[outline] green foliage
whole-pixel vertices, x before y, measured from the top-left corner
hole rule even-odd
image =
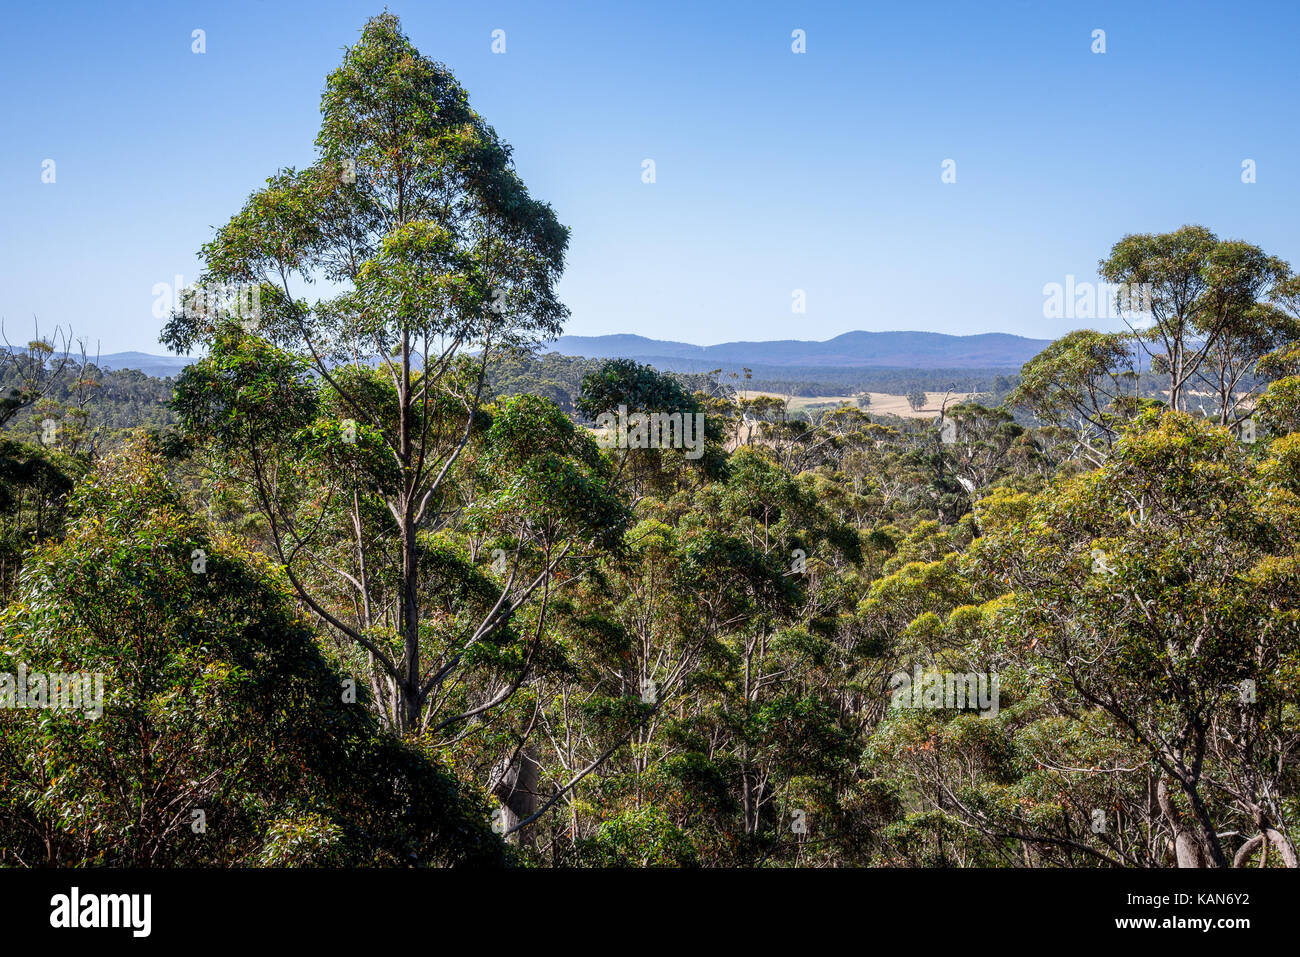
[[[698,410],[697,403],[672,376],[656,372],[652,367],[624,359],[606,361],[598,370],[583,376],[582,393],[576,404],[577,410],[589,420],[594,420],[598,415],[616,411],[621,404],[631,411],[646,412],[694,412]]]
[[[79,461],[58,452],[0,437],[0,598],[8,597],[21,567],[25,550],[62,534],[65,518],[65,499],[84,468]]]
[[[304,624],[293,613],[281,580],[263,559],[234,542],[209,538],[186,512],[165,479],[157,453],[139,444],[112,457],[77,489],[66,540],[38,548],[23,571],[19,595],[3,613],[0,671],[101,676],[103,713],[95,719],[82,710],[0,709],[0,844],[7,863],[74,865],[407,864],[501,863],[504,849],[487,826],[487,814],[434,761],[382,733],[362,700],[345,703],[344,676],[325,663]]]
[[[620,814],[601,823],[592,836],[578,843],[572,853],[574,863],[590,867],[687,867],[696,865],[695,853],[685,833],[673,825],[662,812],[653,807]]]

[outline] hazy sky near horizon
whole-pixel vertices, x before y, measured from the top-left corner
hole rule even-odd
[[[514,148],[517,167],[534,195],[551,203],[573,234],[561,294],[572,310],[570,334],[631,333],[703,344],[740,339],[824,339],[852,330],[916,329],[959,334],[996,331],[1049,339],[1078,326],[1118,328],[1116,321],[1044,318],[1044,284],[1095,281],[1097,263],[1120,236],[1201,223],[1223,236],[1248,240],[1300,267],[1300,125],[1296,121],[1300,3],[1072,2],[862,4],[854,2],[445,3],[389,1],[415,45],[453,70],[478,110]],[[159,352],[155,286],[199,275],[198,249],[278,167],[311,163],[324,79],[382,2],[56,3],[8,5],[0,38],[0,312],[12,341],[66,325],[105,351]],[[791,52],[795,29],[806,31],[806,53]],[[194,29],[206,32],[206,53],[192,53]],[[491,52],[496,29],[505,30],[506,53]],[[1242,183],[1242,163],[1255,162],[1256,183]],[[956,182],[942,182],[944,160],[955,161]],[[655,163],[655,183],[642,182],[645,159]],[[43,162],[53,159],[55,182],[42,182]],[[807,311],[793,312],[794,290],[803,290]],[[1097,29],[1105,30],[1105,53],[1092,52]]]

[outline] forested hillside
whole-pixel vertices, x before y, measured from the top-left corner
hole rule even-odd
[[[556,293],[569,231],[521,182],[504,145],[445,67],[420,54],[389,13],[373,19],[326,82],[315,164],[276,171],[204,245],[205,285],[256,289],[257,314],[191,301],[160,332],[172,351],[205,355],[172,381],[98,369],[44,340],[0,357],[0,674],[0,865],[504,866],[1295,867],[1300,769],[1300,277],[1262,248],[1196,227],[1118,237],[1100,265],[1107,280],[1150,288],[1151,321],[1129,333],[1072,332],[1037,354],[987,402],[950,403],[935,420],[886,418],[853,405],[796,418],[777,397],[746,398],[708,376],[680,377],[625,359],[568,360],[532,349],[560,332],[568,312]],[[340,291],[309,302],[306,279]]]

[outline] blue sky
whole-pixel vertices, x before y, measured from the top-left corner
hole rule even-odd
[[[420,50],[452,67],[477,109],[513,147],[522,178],[573,230],[562,294],[574,313],[565,331],[585,335],[621,332],[707,344],[737,339],[826,338],[851,330],[919,329],[961,334],[998,330],[1048,339],[1078,326],[1116,323],[1043,318],[1043,285],[1095,279],[1096,263],[1122,235],[1203,223],[1225,237],[1245,238],[1300,267],[1300,131],[1295,63],[1300,4],[1164,2],[878,3],[441,3],[389,3]],[[379,2],[123,3],[11,4],[0,41],[0,314],[13,341],[62,324],[106,351],[159,351],[154,284],[198,276],[197,249],[277,167],[310,163],[323,81]],[[206,54],[191,53],[193,29],[206,30]],[[806,31],[806,54],[790,51],[794,29]],[[494,29],[506,31],[506,54],[491,53]],[[956,161],[956,183],[940,182],[944,159]],[[1091,52],[1093,30],[1105,29],[1106,53]],[[642,160],[655,160],[656,183],[642,183]],[[1244,159],[1256,161],[1257,182],[1241,182]],[[45,159],[55,160],[55,183],[41,182]],[[806,295],[806,313],[791,312],[796,288]]]

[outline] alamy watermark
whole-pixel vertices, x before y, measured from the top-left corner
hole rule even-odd
[[[103,673],[48,673],[29,670],[25,663],[19,663],[17,673],[0,672],[0,708],[23,709],[79,710],[92,720],[101,717],[103,712]]]
[[[189,318],[232,318],[250,331],[261,319],[260,285],[253,283],[231,282],[214,282],[185,286],[181,275],[176,275],[172,283],[155,283],[151,291],[154,298],[152,312],[155,318],[164,319],[176,313]]]
[[[55,894],[50,899],[51,913],[49,919],[50,927],[57,929],[97,928],[122,928],[131,930],[134,938],[150,937],[152,901],[150,893],[82,893],[78,886],[72,886],[68,893]]]
[[[982,717],[996,717],[999,711],[1000,681],[997,673],[979,673],[923,672],[918,664],[912,674],[897,672],[890,679],[892,708],[979,710]]]
[[[1073,275],[1066,275],[1064,284],[1051,281],[1043,286],[1043,318],[1050,319],[1118,319],[1149,316],[1152,312],[1153,286],[1148,283],[1077,282]]]
[[[688,413],[636,412],[629,414],[626,405],[619,405],[617,412],[602,413],[595,418],[596,427],[602,431],[596,440],[602,448],[639,449],[686,449],[685,458],[693,460],[701,458],[704,450],[704,413]]]

